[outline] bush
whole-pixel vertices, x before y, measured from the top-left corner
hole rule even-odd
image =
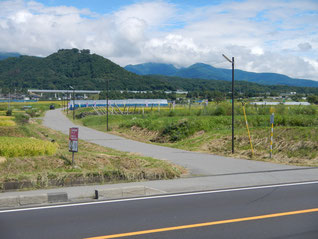
[[[199,130],[197,129],[199,125],[195,122],[190,122],[186,120],[185,121],[177,122],[178,123],[173,123],[169,125],[162,131],[161,136],[165,137],[167,136],[169,137],[169,141],[174,142],[181,140],[190,136],[194,134],[194,133]]]
[[[9,108],[6,112],[6,116],[12,116],[12,110],[10,109]]]
[[[214,115],[218,116],[225,115],[226,114],[225,109],[223,106],[220,105],[219,104],[215,110]]]
[[[30,117],[28,115],[24,114],[17,114],[16,113],[15,118],[18,123],[25,124],[29,122]]]
[[[176,116],[176,115],[175,111],[170,111],[168,114],[169,118],[170,117]]]
[[[27,112],[26,113],[31,117],[35,117],[39,114],[37,114],[37,110],[35,109],[29,109],[25,111]]]

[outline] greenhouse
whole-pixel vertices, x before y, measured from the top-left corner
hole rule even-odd
[[[165,99],[126,99],[124,100],[108,100],[108,106],[115,107],[151,107],[164,106],[168,106],[168,101]],[[107,101],[105,100],[75,100],[74,105],[75,103],[75,108],[91,107],[106,107],[107,105]],[[73,105],[73,101],[72,99],[69,103],[69,108],[72,109],[74,108]]]

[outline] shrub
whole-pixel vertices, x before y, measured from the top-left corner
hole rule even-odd
[[[12,110],[10,109],[9,108],[6,112],[6,116],[12,116]]]
[[[192,122],[186,121],[188,120],[183,120],[183,121],[175,123],[172,123],[166,127],[164,129],[161,134],[162,137],[168,136],[170,141],[173,142],[179,141],[192,135],[196,132],[199,125],[192,121]]]
[[[36,117],[38,114],[36,109],[29,109],[25,111],[27,112],[26,113],[31,117]]]
[[[220,105],[219,104],[215,110],[214,115],[218,116],[225,115],[226,114],[225,109],[223,106]]]
[[[30,118],[28,115],[24,114],[17,114],[16,113],[15,118],[18,123],[25,124],[29,122],[29,118]]]
[[[168,114],[169,117],[172,117],[176,115],[175,111],[170,111]]]

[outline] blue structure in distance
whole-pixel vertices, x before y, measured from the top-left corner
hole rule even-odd
[[[108,105],[112,107],[141,107],[156,107],[160,105],[161,106],[168,106],[168,101],[165,99],[126,99],[124,100],[108,100]],[[106,100],[75,100],[75,108],[94,107],[107,107],[107,103]],[[72,111],[74,107],[73,103],[72,99],[69,103],[69,107]]]

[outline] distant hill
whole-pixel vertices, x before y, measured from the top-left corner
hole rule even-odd
[[[125,67],[124,68],[129,71],[140,75],[158,75],[175,76],[178,71],[177,67],[176,69],[172,64],[168,64],[148,63],[144,63],[146,64],[134,65],[128,65]]]
[[[215,68],[215,67],[205,64],[201,63],[197,63],[186,68],[182,68],[178,69],[170,64],[152,63],[145,63],[143,64],[133,65],[129,65],[125,67],[125,69],[134,73],[141,75],[155,75],[176,76],[184,78],[192,78],[212,80],[222,80],[231,81],[232,74],[232,70],[230,69]],[[298,79],[291,78],[285,75],[273,73],[258,73],[248,72],[236,69],[235,72],[235,80],[252,82],[264,85],[286,85],[290,86],[311,87],[318,87],[318,82],[310,80]]]
[[[9,58],[0,61],[0,89],[4,92],[8,92],[8,88],[25,91],[27,89],[69,89],[69,85],[79,90],[106,90],[106,80],[110,79],[110,89],[117,90],[154,91],[158,91],[167,90],[174,91],[178,89],[182,90],[199,92],[203,94],[208,91],[228,94],[231,88],[231,82],[219,80],[210,80],[183,78],[179,76],[149,75],[148,76],[138,75],[126,70],[118,65],[107,59],[96,54],[91,54],[89,50],[69,49],[62,49],[46,57],[24,56]],[[263,94],[267,92],[282,93],[295,91],[299,93],[304,93],[309,94],[313,93],[318,94],[318,88],[283,86],[266,86],[248,82],[240,81],[236,82],[237,91],[249,95]],[[164,70],[173,74],[174,67],[171,65],[161,67],[160,72]],[[187,69],[183,69],[183,71],[177,70],[181,75],[186,74]],[[201,68],[193,66],[199,73]],[[206,72],[203,66],[201,74]],[[195,73],[192,77],[196,77]]]
[[[116,87],[123,89],[136,86],[136,81],[143,78],[133,73],[129,72],[107,59],[95,54],[90,54],[90,50],[67,49],[63,49],[44,58],[31,56],[21,56],[17,58],[10,58],[0,61],[0,87],[28,88],[45,89],[69,89],[70,85],[78,89],[106,89],[106,79],[113,79],[112,87]]]
[[[19,53],[9,52],[0,52],[0,60],[2,60],[6,59],[10,57],[19,57],[20,55]]]

